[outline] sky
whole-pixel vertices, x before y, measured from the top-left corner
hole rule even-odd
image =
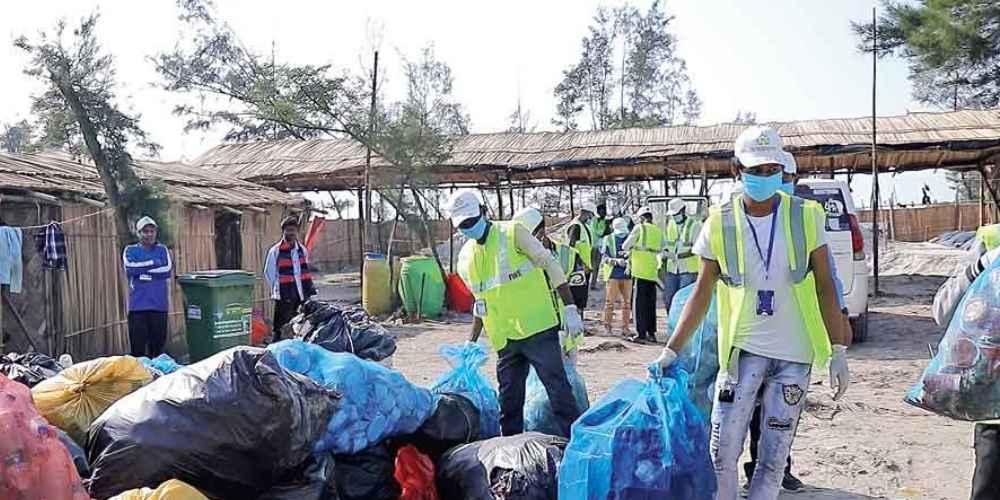
[[[565,0],[452,1],[306,1],[216,0],[217,15],[229,22],[249,49],[293,63],[326,63],[357,70],[369,57],[373,39],[380,38],[380,67],[386,69],[387,92],[398,97],[403,91],[399,68],[402,55],[415,56],[422,47],[433,43],[437,57],[452,66],[455,96],[472,118],[472,132],[502,131],[519,98],[538,130],[548,130],[556,103],[552,92],[566,68],[579,58],[580,42],[598,6],[617,6],[625,1]],[[731,121],[739,110],[756,112],[758,121],[856,117],[871,114],[871,59],[858,52],[850,21],[870,18],[873,0],[667,0],[667,10],[676,17],[670,27],[678,39],[680,55],[687,61],[690,78],[704,103],[700,125]],[[184,134],[183,120],[170,113],[179,98],[156,87],[159,80],[148,58],[173,47],[181,33],[173,0],[35,0],[8,4],[0,21],[0,88],[5,89],[0,124],[29,117],[31,96],[40,85],[22,72],[27,58],[10,43],[19,35],[33,36],[52,27],[62,16],[72,23],[95,9],[101,13],[100,36],[106,50],[116,57],[122,107],[140,115],[142,125],[163,148],[161,159],[191,160],[220,141],[222,130]],[[905,62],[889,59],[879,62],[877,113],[886,116],[927,109],[912,101]],[[913,201],[925,181],[931,184],[934,199],[952,198],[939,175],[924,173],[883,180],[883,186],[895,187],[903,203]],[[868,199],[870,187],[864,175],[854,181],[856,200]],[[632,0],[632,4],[644,10],[648,1]]]

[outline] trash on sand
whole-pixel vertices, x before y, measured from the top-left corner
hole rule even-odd
[[[491,499],[550,500],[557,498],[559,465],[567,442],[564,438],[536,433],[525,433],[514,436],[499,437],[460,446],[449,451],[437,463],[437,480],[438,492],[442,500]],[[575,499],[580,497],[561,497]]]
[[[311,299],[302,306],[303,314],[297,317],[297,323],[291,328],[302,341],[319,345],[332,352],[346,352],[368,360],[381,361],[392,356],[396,349],[396,338],[379,324],[371,320],[369,316],[361,307],[343,307]]]
[[[479,370],[487,361],[488,355],[483,347],[475,343],[468,342],[458,345],[446,345],[441,347],[440,352],[452,368],[436,381],[430,390],[436,393],[452,393],[459,394],[469,399],[476,406],[480,413],[480,438],[488,438],[500,435],[498,394]]]

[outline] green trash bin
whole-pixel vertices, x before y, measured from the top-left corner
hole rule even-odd
[[[178,277],[185,299],[186,337],[191,362],[197,362],[216,353],[234,346],[250,344],[250,333],[252,313],[252,296],[256,278],[251,272],[236,270],[211,270],[185,274]]]

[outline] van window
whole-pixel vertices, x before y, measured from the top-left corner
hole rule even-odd
[[[795,194],[800,197],[807,199],[814,200],[824,207],[827,215],[826,222],[826,229],[828,232],[833,231],[850,231],[850,226],[849,217],[842,190],[836,187],[822,187],[799,184],[796,188]]]

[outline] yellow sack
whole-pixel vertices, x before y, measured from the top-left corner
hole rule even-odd
[[[49,423],[65,431],[73,440],[82,445],[86,443],[88,430],[92,422],[117,400],[150,382],[152,377],[149,371],[143,367],[138,359],[130,356],[112,356],[79,363],[63,370],[59,374],[36,385],[32,390],[34,404]]]
[[[129,490],[113,497],[108,500],[209,500],[195,488],[177,479],[172,479],[163,483],[154,490],[147,488]]]

